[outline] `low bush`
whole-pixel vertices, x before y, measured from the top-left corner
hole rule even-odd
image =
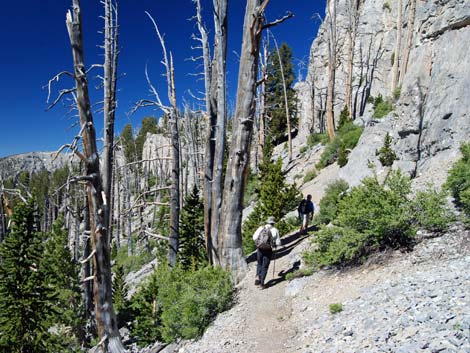
[[[312,147],[320,143],[324,145],[328,143],[329,139],[328,134],[326,133],[316,133],[308,136],[307,142],[307,146]]]
[[[135,255],[135,248],[134,251],[134,255],[129,256],[127,247],[122,247],[116,250],[115,257],[115,262],[117,267],[122,267],[124,276],[128,274],[128,273],[136,271],[146,264],[152,261],[156,257],[151,252],[143,251]]]
[[[327,224],[336,218],[338,208],[338,204],[340,200],[342,195],[348,190],[349,186],[347,182],[341,179],[328,185],[325,190],[325,194],[320,202],[320,210],[315,217],[314,223],[321,224]]]
[[[132,305],[136,314],[132,327],[132,334],[142,346],[160,339],[166,342],[172,342],[178,339],[191,339],[201,336],[205,329],[217,314],[228,309],[232,305],[234,289],[230,278],[230,274],[218,268],[208,267],[202,268],[194,272],[185,271],[178,267],[172,269],[162,266],[152,275],[149,282],[140,289],[133,299]]]
[[[373,108],[374,108],[373,117],[379,119],[384,117],[389,113],[394,110],[394,106],[393,105],[388,99],[384,99],[381,94],[374,99]]]
[[[437,232],[447,231],[449,225],[453,218],[447,207],[446,197],[447,193],[444,191],[439,192],[435,190],[430,186],[428,186],[427,190],[418,192],[413,202],[413,212],[415,216],[417,224],[430,231]]]
[[[467,217],[470,217],[470,143],[465,143],[459,148],[462,154],[462,158],[456,162],[449,172],[449,174],[445,185],[446,189],[450,190],[454,198],[457,205],[463,210]]]
[[[418,192],[413,200],[410,196],[411,190],[411,180],[399,170],[390,173],[382,185],[376,177],[365,178],[361,185],[353,188],[346,194],[348,186],[345,181],[338,181],[330,185],[326,190],[324,198],[320,202],[320,212],[314,220],[318,223],[333,223],[328,226],[322,225],[313,239],[313,248],[303,253],[303,258],[307,266],[314,268],[329,265],[344,265],[360,263],[372,252],[388,248],[408,248],[413,245],[417,227],[421,227],[431,231],[445,231],[453,219],[446,205],[446,191],[437,192],[429,186],[427,190]]]
[[[303,179],[303,183],[306,183],[316,178],[317,175],[315,171],[313,170],[311,170],[307,172]]]
[[[341,303],[333,303],[329,305],[329,310],[331,314],[336,314],[342,311],[343,309],[343,307]]]
[[[356,126],[352,121],[348,121],[337,131],[337,135],[335,137],[331,142],[327,144],[325,149],[320,158],[320,160],[317,165],[317,169],[321,169],[335,162],[338,158],[339,153],[342,148],[344,152],[347,150],[352,150],[357,144],[364,128]],[[342,162],[344,166],[347,162],[347,159]]]

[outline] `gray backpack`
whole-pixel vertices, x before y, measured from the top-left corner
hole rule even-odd
[[[272,250],[272,234],[270,230],[265,226],[264,226],[255,242],[256,243],[256,247],[261,250]]]

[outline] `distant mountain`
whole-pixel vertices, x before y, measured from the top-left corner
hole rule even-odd
[[[37,172],[44,170],[51,171],[58,169],[66,164],[69,156],[61,154],[54,159],[55,152],[29,152],[31,153],[19,154],[0,158],[0,178],[4,179],[16,176],[22,171]]]

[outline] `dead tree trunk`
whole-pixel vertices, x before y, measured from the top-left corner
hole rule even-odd
[[[357,0],[349,0],[348,5],[348,41],[347,64],[346,84],[345,103],[351,119],[353,117],[352,112],[352,96],[353,82],[354,60],[355,48],[357,32],[358,20],[358,9]]]
[[[400,71],[399,73],[400,68],[401,56],[401,48],[402,26],[402,0],[398,0],[398,10],[397,21],[396,28],[397,26],[396,37],[396,41],[394,53],[394,58],[392,72],[392,80],[391,89],[392,95],[396,90],[399,83]]]
[[[402,83],[408,68],[408,64],[409,58],[413,43],[414,31],[414,26],[416,14],[416,0],[410,0],[409,9],[409,14],[407,27],[408,27],[407,43],[406,44],[405,51],[403,54],[403,61],[401,66],[400,74],[400,78],[399,82]]]
[[[240,60],[236,105],[233,126],[233,138],[230,149],[225,180],[222,208],[224,217],[221,217],[219,231],[219,254],[221,267],[230,271],[235,282],[239,282],[246,272],[247,266],[242,249],[241,222],[242,224],[243,193],[250,153],[249,149],[251,141],[256,110],[255,102],[260,44],[262,30],[281,22],[283,19],[268,24],[264,24],[264,12],[269,0],[247,0],[243,31],[243,39]]]
[[[336,24],[336,0],[330,0],[328,6],[328,35],[328,84],[326,108],[327,112],[327,129],[330,140],[333,140],[335,136],[334,115],[335,86],[336,72],[336,53],[337,47]]]
[[[94,266],[94,289],[95,311],[100,343],[104,352],[117,353],[125,351],[120,339],[116,318],[112,303],[112,285],[110,253],[109,242],[105,216],[107,207],[105,192],[103,188],[96,138],[96,133],[93,120],[84,61],[80,0],[73,0],[73,12],[69,11],[65,19],[72,48],[74,68],[74,76],[76,84],[76,102],[79,114],[83,141],[84,159],[86,174],[82,179],[87,181],[87,191],[89,199],[93,262]]]
[[[114,148],[114,133],[116,101],[117,65],[118,54],[117,43],[118,32],[117,29],[117,13],[116,4],[113,5],[112,0],[105,0],[103,3],[105,8],[104,47],[104,75],[103,79],[104,97],[104,104],[103,108],[104,120],[103,169],[102,167],[103,178],[103,186],[108,205],[105,211],[105,226],[108,231],[108,237],[111,241],[111,226],[112,210],[111,206],[112,190],[112,179]]]
[[[289,163],[292,159],[292,143],[291,130],[290,117],[288,101],[287,92],[286,82],[284,72],[282,60],[277,42],[274,37],[273,37],[279,62],[283,87],[284,102],[285,106],[286,121],[288,136],[288,155]]]
[[[215,38],[216,45],[215,54],[215,64],[217,68],[216,81],[217,119],[215,137],[214,166],[212,188],[212,200],[211,231],[212,245],[215,251],[218,252],[220,214],[222,202],[223,166],[224,154],[226,142],[226,123],[227,119],[226,114],[226,63],[228,20],[227,16],[228,0],[213,0],[214,10]],[[220,261],[220,258],[215,261]]]

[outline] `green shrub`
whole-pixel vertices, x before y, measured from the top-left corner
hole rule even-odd
[[[336,218],[338,208],[338,204],[342,195],[344,194],[349,187],[348,183],[344,180],[340,179],[328,185],[325,190],[325,194],[320,202],[320,210],[317,214],[315,218],[315,223],[320,223],[327,224]]]
[[[394,110],[393,104],[387,99],[383,99],[382,95],[380,95],[375,98],[373,106],[374,110],[373,117],[379,119],[384,117],[389,113]]]
[[[299,154],[304,154],[309,148],[308,146],[302,146],[299,151],[301,153]]]
[[[468,218],[470,215],[470,143],[465,143],[459,148],[462,154],[462,158],[456,162],[449,172],[445,187],[450,190],[458,206],[460,206]]]
[[[346,149],[344,145],[341,145],[338,152],[338,158],[337,162],[339,166],[340,167],[341,167],[345,166],[348,162],[348,154]]]
[[[341,127],[345,125],[347,122],[351,121],[351,118],[350,113],[347,106],[344,106],[344,107],[340,114],[340,118],[338,124],[338,128],[341,129]]]
[[[315,236],[314,241],[317,247],[314,251],[307,251],[303,253],[303,260],[307,266],[314,269],[328,265],[336,265],[356,263],[367,253],[367,236],[351,228],[332,226],[322,226]]]
[[[320,143],[323,145],[327,144],[329,140],[328,134],[326,133],[316,133],[308,136],[307,142],[307,146],[312,147]]]
[[[317,165],[317,169],[321,169],[333,163],[337,160],[339,153],[340,149],[347,150],[352,150],[357,144],[364,128],[356,126],[353,122],[350,121],[345,123],[338,131],[336,136],[331,142],[326,145],[325,149],[320,158],[320,160]]]
[[[328,218],[334,217],[336,210],[336,216],[333,220],[334,226],[327,227],[323,226],[313,240],[315,244],[312,251],[307,251],[303,254],[306,264],[314,268],[325,265],[342,265],[358,262],[374,251],[390,247],[409,247],[412,243],[415,232],[412,202],[408,198],[410,191],[410,180],[399,171],[395,171],[390,174],[383,185],[378,182],[377,177],[364,178],[362,185],[355,187],[347,194],[338,201],[334,197],[341,189],[332,194],[330,203],[331,213]]]
[[[418,225],[430,231],[435,231],[439,232],[447,230],[452,219],[451,213],[449,211],[446,204],[446,192],[444,191],[439,192],[435,190],[429,185],[426,191],[418,192],[413,202],[413,211]]]
[[[393,97],[396,102],[400,97],[401,95],[401,91],[402,87],[400,86],[399,86],[393,91]]]
[[[193,272],[185,271],[178,267],[172,269],[162,266],[157,269],[148,283],[142,287],[133,299],[133,307],[138,314],[133,322],[132,333],[137,338],[140,345],[144,345],[160,339],[166,342],[172,342],[180,338],[189,339],[199,337],[217,314],[229,308],[233,300],[233,287],[229,274],[220,268],[206,267]]]
[[[343,309],[343,307],[341,303],[333,303],[329,305],[329,310],[331,314],[336,314],[342,311]]]
[[[303,179],[303,183],[306,183],[314,179],[317,175],[315,171],[313,170],[311,170],[307,172]]]
[[[134,251],[134,255],[128,256],[128,251],[127,247],[122,247],[117,250],[115,259],[115,263],[117,267],[122,267],[124,275],[125,277],[129,273],[139,270],[143,266],[148,263],[155,259],[155,257],[151,252],[143,251],[138,254],[137,255]]]
[[[380,163],[381,162],[382,166],[392,166],[394,161],[398,159],[395,152],[394,151],[391,147],[391,144],[392,140],[390,135],[387,131],[384,141],[384,144],[380,149],[376,151],[376,154],[379,158]]]
[[[385,2],[383,5],[383,9],[385,10],[385,9],[390,11],[391,10],[391,6],[390,6],[389,2]]]
[[[398,170],[391,173],[382,186],[376,177],[365,178],[360,186],[354,188],[339,202],[337,219],[334,223],[342,227],[349,227],[359,232],[367,235],[368,242],[377,248],[403,246],[408,245],[411,241],[415,231],[412,226],[413,216],[411,210],[411,203],[408,197],[411,190],[411,184],[409,178],[405,176]]]
[[[263,172],[261,177],[260,198],[253,211],[242,225],[242,241],[245,256],[256,249],[251,236],[256,230],[269,216],[273,216],[278,221],[289,212],[296,208],[301,196],[295,185],[288,185],[285,180],[285,176],[282,170],[282,162],[280,158],[275,162],[264,163]],[[281,232],[282,224],[275,224]]]

